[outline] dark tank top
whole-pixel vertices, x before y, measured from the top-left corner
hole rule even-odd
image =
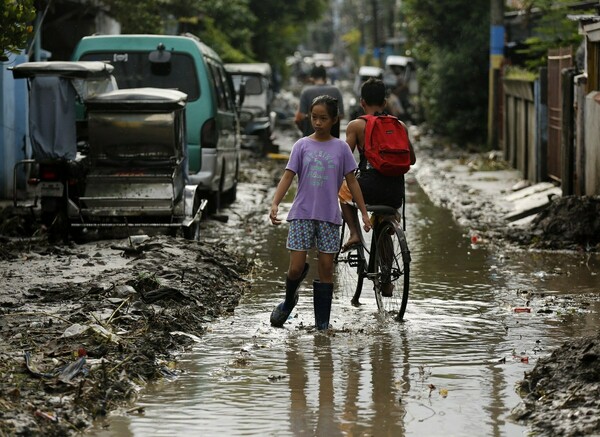
[[[384,205],[396,208],[400,208],[403,202],[405,193],[405,184],[404,175],[398,176],[386,176],[381,174],[369,164],[364,154],[364,148],[358,147],[360,159],[359,161],[357,177],[366,205]]]

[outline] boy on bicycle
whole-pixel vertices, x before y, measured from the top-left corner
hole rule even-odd
[[[346,131],[346,141],[353,152],[357,147],[359,152],[359,160],[357,178],[363,194],[364,200],[367,205],[386,205],[397,209],[401,207],[404,199],[404,176],[385,176],[370,165],[364,154],[366,120],[358,118],[348,123]],[[371,78],[362,85],[360,104],[367,115],[378,115],[384,113],[386,104],[386,90],[384,82],[379,79]],[[345,182],[338,193],[343,217],[348,226],[350,234],[348,240],[342,247],[342,251],[347,251],[361,244],[361,238],[356,208],[352,205],[353,201],[352,196]],[[411,166],[415,164],[416,158],[412,144],[409,144]],[[392,288],[383,286],[382,294],[391,296]]]

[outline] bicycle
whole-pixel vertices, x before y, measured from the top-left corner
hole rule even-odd
[[[367,211],[371,212],[371,217],[373,224],[370,244],[368,251],[361,231],[361,244],[354,247],[345,252],[341,251],[347,227],[347,222],[343,222],[340,243],[340,250],[336,256],[334,261],[340,271],[346,267],[357,275],[357,279],[355,291],[351,301],[352,305],[359,306],[365,277],[372,281],[375,298],[379,313],[392,316],[397,321],[402,322],[408,301],[410,268],[411,257],[405,235],[405,222],[404,215],[394,208],[382,205],[367,205]],[[338,275],[349,275],[349,272],[338,271]],[[398,219],[398,215],[402,215],[402,225]]]

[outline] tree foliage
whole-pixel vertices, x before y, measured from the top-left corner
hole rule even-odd
[[[578,22],[568,18],[568,14],[595,14],[594,10],[579,9],[580,0],[529,0],[524,10],[525,14],[535,14],[540,17],[536,22],[533,29],[534,35],[525,41],[527,48],[519,52],[528,58],[524,65],[531,71],[537,71],[539,67],[547,65],[547,54],[549,49],[560,47],[572,47],[574,52],[583,39],[578,30]]]
[[[328,0],[298,0],[291,2],[286,2],[283,8],[280,0],[250,0],[250,9],[257,19],[256,24],[253,28],[252,44],[257,59],[274,64],[282,64],[286,56],[293,52],[297,46],[305,37],[306,28],[308,24],[317,20],[327,10]]]
[[[133,2],[126,0],[104,0],[111,13],[121,24],[123,33],[162,33],[168,26],[169,20],[177,23],[177,32],[187,32],[194,33],[217,51],[226,62],[249,62],[253,61],[268,62],[275,65],[283,65],[286,56],[293,52],[299,42],[303,39],[307,24],[318,19],[328,6],[328,0],[299,0],[287,2],[283,8],[280,0],[140,0]]]
[[[141,0],[133,2],[126,0],[104,0],[103,2],[108,8],[111,15],[117,19],[121,25],[122,33],[130,34],[143,33],[162,33],[166,16],[165,11],[170,2],[163,0]]]
[[[0,60],[7,60],[6,53],[18,53],[25,47],[27,40],[33,29],[32,22],[35,18],[34,0],[3,0],[3,7],[0,11]]]
[[[419,64],[419,80],[422,91],[421,99],[425,118],[435,131],[462,145],[469,143],[484,144],[486,135],[487,123],[487,96],[488,82],[489,50],[489,3],[466,0],[457,0],[441,4],[436,0],[404,0],[403,5],[403,12],[408,21],[407,31],[413,48],[413,53]]]

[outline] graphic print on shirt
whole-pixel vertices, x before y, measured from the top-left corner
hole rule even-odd
[[[308,153],[309,163],[310,161],[308,175],[309,183],[313,186],[322,187],[329,178],[330,176],[328,173],[327,169],[335,169],[335,162],[331,154],[322,150],[320,151],[313,151]]]

